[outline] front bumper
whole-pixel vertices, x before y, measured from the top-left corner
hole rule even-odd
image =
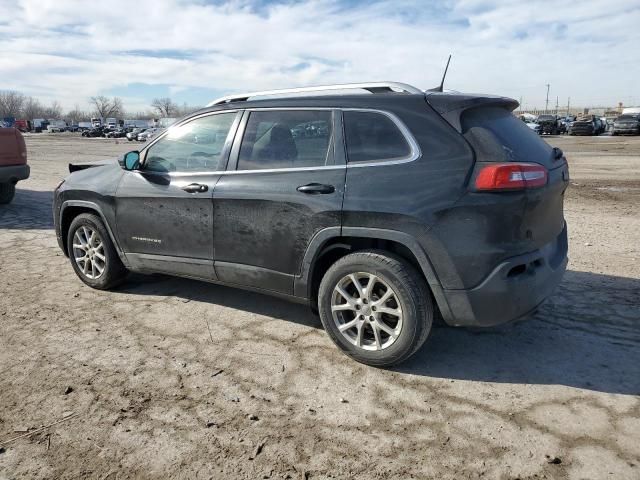
[[[485,327],[499,325],[526,316],[535,311],[544,300],[551,295],[561,280],[568,262],[567,225],[554,241],[533,252],[508,259],[496,267],[482,283],[473,289],[453,290],[443,290],[450,312],[450,318],[445,318],[448,324],[455,326],[476,326]]]
[[[577,127],[579,128],[571,128],[569,131],[570,134],[575,135],[594,135],[594,129],[592,128],[587,128],[581,127],[583,128]]]
[[[620,134],[633,134],[635,135],[640,134],[640,127],[636,126],[614,126],[613,131],[613,133]]]
[[[18,181],[23,180],[28,178],[30,174],[30,168],[27,164],[20,165],[0,166],[0,183],[10,182],[14,183]]]

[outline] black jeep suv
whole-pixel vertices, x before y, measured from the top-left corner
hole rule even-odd
[[[540,115],[538,118],[536,123],[540,124],[542,134],[559,135],[557,134],[566,133],[566,127],[561,123],[556,115]]]
[[[491,326],[522,317],[534,311],[559,283],[567,264],[567,233],[563,212],[564,193],[569,180],[566,160],[559,149],[550,147],[511,113],[518,102],[502,97],[427,92],[399,83],[371,83],[297,89],[226,97],[183,119],[139,151],[129,152],[118,161],[69,166],[72,172],[55,191],[54,220],[59,243],[81,281],[103,290],[120,284],[128,271],[165,273],[261,291],[308,304],[318,310],[325,329],[335,343],[355,360],[384,367],[404,361],[425,342],[437,314],[452,326]]]

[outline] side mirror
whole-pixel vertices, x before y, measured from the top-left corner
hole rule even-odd
[[[123,168],[128,171],[137,170],[140,165],[140,155],[138,151],[132,151],[124,154]]]

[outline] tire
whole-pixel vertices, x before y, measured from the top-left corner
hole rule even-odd
[[[11,182],[6,183],[0,183],[0,204],[9,204],[14,197],[15,193],[15,184]]]
[[[359,251],[341,258],[330,267],[322,279],[319,290],[318,301],[320,317],[326,331],[334,343],[347,355],[359,362],[376,367],[389,367],[405,361],[421,347],[429,335],[433,323],[434,307],[430,292],[424,279],[413,266],[400,258],[383,251]],[[371,281],[375,281],[372,292],[368,292]],[[338,286],[350,299],[338,292]],[[361,290],[355,285],[354,280],[360,284]],[[354,326],[344,329],[348,323]],[[339,325],[343,326],[343,332],[340,331]]]
[[[111,289],[124,281],[128,272],[122,263],[107,231],[99,216],[87,213],[76,216],[70,226],[67,238],[67,245],[70,261],[75,272],[84,283],[93,288],[101,290]],[[88,246],[90,246],[92,260],[77,262],[76,258],[83,254],[86,259]],[[91,236],[88,232],[93,232],[98,236]],[[77,245],[83,245],[84,248],[77,248]],[[94,248],[99,246],[98,242],[102,243],[100,248]]]

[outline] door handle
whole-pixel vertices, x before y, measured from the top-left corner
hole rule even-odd
[[[193,183],[181,188],[183,190],[189,193],[202,193],[208,191],[208,186],[204,184]]]
[[[297,191],[307,194],[329,194],[335,192],[335,187],[332,185],[321,184],[315,183],[311,183],[309,184],[297,187]]]

